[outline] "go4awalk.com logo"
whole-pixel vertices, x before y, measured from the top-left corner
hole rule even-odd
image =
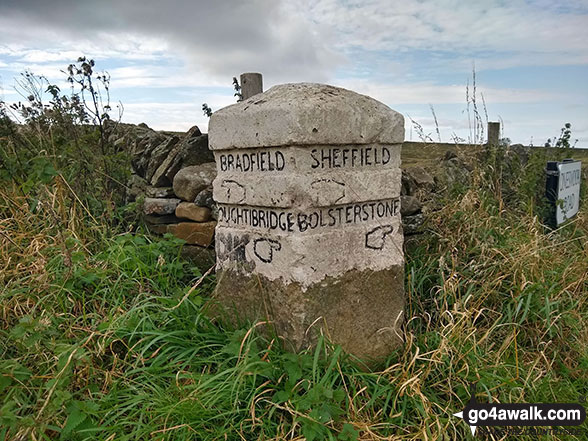
[[[478,427],[507,426],[511,427],[522,426],[579,426],[586,420],[586,410],[582,405],[574,403],[514,403],[510,404],[494,403],[481,403],[476,400],[476,385],[472,383],[470,400],[463,411],[454,414],[454,416],[461,418],[469,425],[474,436]],[[568,429],[565,433],[572,433]]]

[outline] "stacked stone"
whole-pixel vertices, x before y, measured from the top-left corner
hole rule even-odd
[[[447,151],[444,157],[433,167],[426,168],[416,165],[407,166],[402,169],[401,206],[401,211],[404,235],[410,236],[424,232],[424,222],[430,213],[440,210],[444,205],[447,195],[447,190],[456,185],[466,185],[474,168],[462,157],[451,151]]]
[[[213,161],[201,164],[182,168],[174,175],[172,188],[160,188],[161,197],[146,197],[143,206],[146,222],[150,230],[157,234],[170,233],[179,238],[185,240],[188,245],[196,245],[204,247],[210,246],[213,242],[216,223],[216,209],[212,196],[212,182],[216,175],[216,166]]]
[[[213,156],[208,147],[208,136],[201,133],[198,127],[194,126],[184,135],[171,132],[157,132],[140,125],[137,129],[138,136],[131,143],[133,172],[129,185],[128,200],[132,201],[142,197],[144,219],[151,232],[162,235],[168,233],[186,241],[184,251],[191,255],[198,254],[198,248],[209,248],[209,261],[214,263],[214,253],[211,248],[213,242],[217,216],[217,208],[212,196],[212,182],[216,176],[216,167]]]

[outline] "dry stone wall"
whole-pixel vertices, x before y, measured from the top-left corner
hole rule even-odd
[[[129,184],[128,201],[141,200],[145,223],[151,232],[162,235],[169,233],[187,242],[182,249],[183,253],[205,269],[215,264],[213,245],[217,214],[216,205],[212,199],[212,182],[216,175],[216,167],[212,153],[208,147],[208,135],[201,133],[198,127],[194,126],[185,134],[154,131],[143,125],[128,127],[120,141],[129,145],[132,153],[132,174]]]

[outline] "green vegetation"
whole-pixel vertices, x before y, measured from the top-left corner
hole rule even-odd
[[[19,126],[0,114],[1,181],[0,186],[0,440],[256,440],[287,439],[378,440],[385,439],[428,440],[470,439],[469,428],[452,414],[463,409],[469,397],[469,383],[478,381],[478,400],[509,402],[576,402],[588,393],[588,213],[585,197],[579,216],[557,231],[546,231],[539,217],[543,150],[532,151],[528,164],[509,175],[510,166],[500,149],[485,156],[473,172],[471,186],[450,192],[441,210],[430,215],[427,233],[407,245],[406,287],[407,303],[406,345],[377,372],[365,372],[338,348],[321,339],[315,349],[299,354],[284,352],[276,341],[260,336],[255,325],[231,330],[208,320],[201,310],[214,286],[214,276],[201,279],[207,268],[197,268],[180,257],[181,241],[151,237],[135,222],[133,207],[121,208],[124,152],[117,152],[95,123],[63,119],[70,112],[53,105],[39,112],[44,119],[53,110],[58,116],[44,125],[35,118]],[[556,436],[549,439],[586,439]]]
[[[578,141],[578,139],[575,140],[573,145],[570,144],[571,134],[571,123],[565,123],[561,129],[559,137],[555,137],[548,139],[546,143],[545,142],[545,147],[557,147],[566,148],[575,147]]]

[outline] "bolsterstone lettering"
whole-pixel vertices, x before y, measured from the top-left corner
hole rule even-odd
[[[229,171],[250,172],[263,171],[283,171],[286,163],[284,153],[276,149],[276,151],[263,151],[221,154],[219,158],[220,170],[224,172]]]
[[[329,228],[372,221],[375,220],[392,218],[399,214],[401,200],[397,199],[351,204],[343,206],[316,209],[316,211],[295,213],[290,211],[251,207],[235,206],[219,206],[219,222],[232,226],[242,225],[271,230],[277,230],[285,232],[303,232],[323,228]]]
[[[348,167],[382,166],[388,164],[391,159],[391,153],[389,148],[385,146],[376,146],[372,147],[361,147],[335,148],[327,147],[314,149],[309,152],[312,160],[311,169],[326,169]]]

